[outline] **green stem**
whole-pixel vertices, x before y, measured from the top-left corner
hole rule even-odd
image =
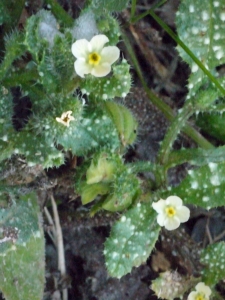
[[[135,23],[149,14],[156,9],[161,6],[166,2],[168,1],[166,0],[162,0],[158,3],[154,4],[151,8],[152,9],[150,9],[136,17],[135,18],[132,14],[132,9],[131,12],[131,23],[135,24],[133,23]]]
[[[139,78],[145,91],[148,96],[149,100],[160,110],[169,121],[173,121],[175,117],[175,115],[172,109],[158,97],[149,89],[145,81],[145,79],[142,73],[140,66],[129,40],[126,35],[122,33],[124,32],[121,33],[127,49],[132,61]],[[197,131],[189,125],[185,125],[183,129],[183,132],[189,136],[193,140],[201,147],[205,149],[208,149],[213,148],[213,145],[209,142]]]
[[[131,7],[131,19],[134,17],[136,8],[136,4],[137,0],[132,0]]]
[[[219,83],[216,79],[210,72],[194,54],[180,39],[171,29],[167,24],[163,22],[161,18],[160,18],[151,10],[150,9],[149,13],[160,26],[164,29],[181,48],[188,54],[199,67],[208,77],[222,93],[223,94],[225,94],[225,90]]]
[[[174,120],[169,128],[163,141],[162,142],[158,156],[157,160],[160,164],[164,165],[167,163],[170,151],[171,151],[173,144],[173,143],[177,137],[181,129],[184,125],[188,119],[193,113],[193,106],[191,101],[187,101]]]
[[[147,172],[153,172],[153,173],[155,172],[157,167],[156,168],[156,164],[151,163],[153,162],[147,161],[140,161],[136,162],[127,164],[128,168],[132,168],[132,173]]]
[[[73,18],[69,16],[63,8],[58,4],[56,0],[45,0],[45,3],[51,7],[51,11],[62,24],[63,25],[67,27],[72,27],[74,23],[74,22]]]
[[[139,162],[131,163],[127,164],[128,168],[132,168],[132,173],[148,172],[152,172],[154,175],[154,180],[155,181],[151,180],[152,184],[152,188],[157,189],[155,188],[161,187],[166,180],[166,173],[164,167],[148,161],[137,161]]]

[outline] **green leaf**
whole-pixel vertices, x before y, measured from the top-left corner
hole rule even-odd
[[[225,160],[225,146],[221,146],[213,149],[209,149],[207,150],[199,148],[193,149],[186,149],[184,148],[178,151],[179,150],[172,151],[169,155],[168,163],[167,163],[166,167],[169,168],[173,167],[177,165],[182,164],[187,162],[193,165],[200,166],[202,166],[211,163],[217,163],[224,162]]]
[[[113,66],[112,68],[113,72],[112,76],[110,77],[97,78],[91,75],[87,76],[81,83],[80,87],[83,93],[88,95],[94,99],[98,99],[98,101],[103,101],[108,99],[112,99],[116,97],[122,97],[122,98],[126,97],[130,89],[131,85],[131,76],[129,72],[130,66],[124,58],[121,63]]]
[[[183,0],[180,4],[176,19],[177,31],[180,38],[191,50],[194,54],[212,74],[216,75],[215,68],[225,62],[224,48],[225,28],[225,1],[193,0]],[[199,88],[209,81],[204,73],[196,64],[184,50],[178,47],[181,56],[190,66],[192,73],[189,79],[189,97],[194,95]]]
[[[195,170],[189,170],[187,177],[183,181],[179,186],[172,188],[166,192],[164,196],[172,195],[176,195],[183,199],[184,203],[191,204],[200,206],[203,208],[208,209],[220,206],[224,206],[225,202],[224,198],[225,188],[225,163],[217,163],[211,162],[207,165]]]
[[[129,109],[122,105],[114,102],[112,101],[107,101],[102,104],[104,108],[105,109],[112,120],[117,130],[120,137],[121,142],[124,147],[133,143],[135,140],[137,134],[137,130],[138,124],[136,120]]]
[[[215,137],[218,140],[225,142],[225,129],[224,125],[225,121],[225,115],[224,113],[220,113],[216,112],[218,113],[207,113],[199,114],[197,120],[197,125],[202,128],[204,132],[205,132],[211,136]]]
[[[0,226],[1,230],[0,247],[0,288],[4,295],[5,299],[10,300],[29,300],[31,299],[38,300],[42,299],[45,279],[44,256],[44,241],[43,232],[40,223],[40,213],[37,201],[36,195],[34,193],[19,197],[21,198],[17,203],[13,203],[11,207],[0,210]]]
[[[64,157],[62,152],[57,149],[56,148],[52,140],[48,140],[40,134],[36,135],[35,133],[30,131],[26,128],[15,135],[14,141],[15,143],[15,153],[24,154],[29,165],[32,166],[36,164],[41,164],[45,168],[61,165],[64,161]]]
[[[132,208],[125,213],[118,222],[115,223],[113,227],[110,235],[105,244],[105,248],[104,252],[108,271],[111,276],[120,278],[131,271],[133,266],[137,267],[147,260],[154,246],[159,234],[160,228],[155,220],[155,213],[150,204],[139,204],[137,206]]]
[[[66,149],[70,149],[74,154],[79,155],[83,155],[89,151],[103,147],[114,150],[120,148],[120,143],[116,128],[115,129],[111,120],[103,111],[93,107],[87,107],[83,118],[78,125],[75,122],[71,122],[71,126],[65,131],[63,135],[56,136],[57,143],[62,145]]]
[[[203,280],[206,284],[210,286],[214,286],[216,284],[225,277],[225,244],[224,242],[220,242],[208,246],[207,248],[202,251],[201,257],[201,261],[205,266],[205,267],[202,271]]]
[[[108,193],[110,188],[110,187],[108,184],[99,182],[101,183],[87,184],[86,184],[82,187],[81,188],[81,194],[82,204],[84,205],[89,203],[94,200],[97,196],[98,195],[103,195]]]

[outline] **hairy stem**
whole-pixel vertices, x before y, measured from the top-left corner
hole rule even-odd
[[[164,165],[167,163],[170,151],[171,151],[173,144],[173,143],[177,137],[181,129],[184,125],[190,116],[194,113],[193,106],[191,102],[192,101],[188,101],[180,111],[174,120],[169,128],[163,141],[162,141],[160,149],[157,160],[160,164]]]

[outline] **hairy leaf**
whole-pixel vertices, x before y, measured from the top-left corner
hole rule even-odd
[[[224,206],[225,202],[224,200],[225,184],[225,176],[224,178],[225,170],[225,163],[217,163],[211,162],[206,165],[195,170],[190,170],[187,176],[184,180],[179,186],[172,188],[164,194],[169,195],[176,195],[183,199],[184,203],[190,204],[197,205],[207,209],[220,206]]]
[[[204,282],[209,285],[213,285],[217,284],[220,280],[224,279],[225,275],[225,244],[224,242],[220,242],[208,246],[206,249],[204,249],[201,255],[201,261],[205,266],[205,267],[202,272]]]
[[[203,64],[207,69],[215,75],[215,67],[225,63],[224,47],[225,29],[225,1],[199,0],[183,0],[180,4],[176,19],[177,29],[178,34],[181,39],[186,45]],[[189,79],[189,96],[194,96],[200,86],[202,86],[208,82],[208,78],[187,53],[182,48],[178,47],[181,56],[190,66],[192,73]]]
[[[4,295],[5,299],[10,300],[29,300],[31,299],[38,300],[42,299],[45,279],[44,274],[44,241],[43,232],[40,223],[40,213],[35,194],[31,193],[20,197],[20,201],[18,203],[14,203],[8,208],[1,209],[0,214],[0,288]]]
[[[106,264],[108,271],[111,276],[120,278],[130,272],[131,272],[133,266],[137,267],[147,260],[154,246],[159,234],[160,228],[155,220],[155,213],[149,204],[139,204],[137,206],[132,208],[125,213],[118,222],[116,222],[112,229],[111,233],[105,244],[105,248],[104,252],[106,260]]]

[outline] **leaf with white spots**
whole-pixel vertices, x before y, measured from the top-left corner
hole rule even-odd
[[[198,166],[202,166],[206,165],[210,163],[223,163],[225,159],[225,146],[221,146],[216,148],[211,149],[191,148],[187,149],[183,148],[179,150],[175,150],[170,153],[166,168],[170,168],[180,164],[187,163],[187,162],[192,165]]]
[[[220,65],[225,63],[225,52],[224,48],[225,30],[225,2],[217,0],[212,1],[206,0],[183,0],[179,7],[176,18],[177,31],[180,38],[203,64],[214,76],[216,73],[215,68]],[[178,47],[181,57],[189,64],[192,73],[189,79],[189,97],[194,96],[200,87],[208,82],[208,78],[187,53],[180,47]]]
[[[210,245],[205,249],[203,251],[201,255],[201,261],[205,266],[205,267],[202,271],[203,280],[207,285],[211,286],[216,284],[221,280],[225,278],[225,243],[223,242],[219,242],[221,243],[217,243]]]
[[[83,116],[83,119],[77,124],[73,124],[71,121],[71,126],[62,134],[57,136],[57,143],[63,146],[64,149],[71,150],[73,154],[79,155],[83,155],[89,151],[93,151],[93,149],[97,149],[103,147],[114,150],[119,148],[121,144],[119,138],[117,131],[110,117],[105,114],[102,110],[97,108],[90,105],[87,108]]]
[[[105,248],[104,252],[106,260],[106,264],[109,274],[114,277],[120,278],[130,272],[131,272],[133,266],[137,267],[147,260],[158,238],[160,228],[155,219],[156,215],[150,204],[145,203],[139,204],[126,212],[119,221],[114,224],[110,235],[105,244]]]
[[[43,298],[43,294],[45,279],[45,270],[44,257],[45,253],[44,248],[44,239],[42,227],[40,223],[41,220],[39,206],[38,206],[36,194],[32,193],[20,197],[20,199],[11,199],[13,203],[10,207],[0,209],[0,289],[4,296],[4,299],[11,300],[39,300]],[[1,194],[1,198],[5,195]]]
[[[112,66],[113,75],[109,77],[97,78],[91,75],[86,77],[81,83],[80,87],[83,94],[88,94],[89,98],[96,99],[99,101],[110,99],[112,99],[116,97],[120,97],[125,98],[130,91],[131,83],[131,76],[129,72],[130,66],[124,58],[121,63],[117,65]]]
[[[168,191],[163,196],[171,195],[176,195],[180,197],[186,204],[191,204],[199,206],[203,208],[208,209],[220,206],[224,206],[225,202],[224,200],[225,186],[225,163],[217,163],[211,162],[206,165],[195,170],[190,170],[186,178],[182,182],[179,186],[172,188]]]

